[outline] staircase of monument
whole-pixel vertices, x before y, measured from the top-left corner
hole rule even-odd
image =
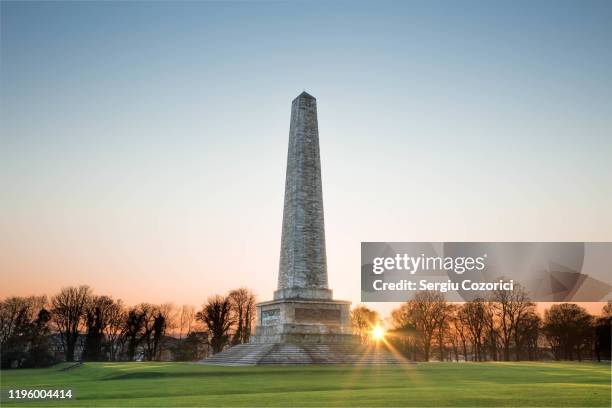
[[[202,362],[206,364],[216,365],[233,366],[255,365],[271,350],[274,345],[272,344],[243,344],[234,346],[229,349],[214,355],[203,360]]]
[[[205,364],[231,366],[260,365],[316,364],[350,364],[354,365],[395,364],[409,363],[411,362],[393,353],[384,346],[369,346],[344,344],[298,344],[279,343],[275,344],[248,344],[238,345],[220,353],[214,355],[201,362]]]

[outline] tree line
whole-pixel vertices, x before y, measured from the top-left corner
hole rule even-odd
[[[414,298],[392,311],[389,321],[391,327],[386,339],[389,345],[408,358],[417,361],[428,361],[433,358],[440,361],[489,361],[532,360],[610,360],[612,304],[605,305],[600,316],[592,316],[580,305],[569,303],[555,304],[545,310],[542,317],[537,313],[536,304],[530,300],[523,288],[519,287],[512,291],[495,291],[489,299],[477,299],[460,304],[446,302],[439,292],[418,292]],[[363,331],[379,322],[378,314],[362,306],[352,311],[353,326]]]
[[[225,296],[216,295],[209,298],[198,311],[191,305],[176,307],[170,303],[158,304],[142,303],[132,306],[126,306],[122,300],[103,295],[95,295],[89,286],[65,287],[49,299],[45,296],[9,297],[0,302],[0,353],[2,368],[21,367],[45,367],[60,361],[80,361],[189,360],[197,360],[205,357],[209,351],[218,352],[226,346],[248,342],[255,317],[255,295],[246,288],[233,289]]]
[[[248,342],[255,325],[255,295],[246,288],[233,289],[225,295],[213,295],[197,310],[191,305],[154,304],[142,303],[128,307],[123,301],[104,295],[97,295],[87,286],[62,288],[55,296],[8,297],[0,302],[0,351],[2,368],[47,366],[60,361],[103,361],[166,360],[189,361],[198,360],[231,346]],[[414,298],[392,311],[388,320],[390,328],[385,340],[388,345],[411,360],[476,361],[610,359],[610,325],[612,318],[612,303],[603,308],[601,316],[592,316],[579,305],[568,303],[551,305],[541,316],[522,288],[518,287],[513,291],[496,291],[490,299],[477,299],[463,303],[448,303],[439,292],[418,292]],[[378,313],[360,304],[351,311],[353,329],[363,343],[373,343],[372,329],[383,323]]]

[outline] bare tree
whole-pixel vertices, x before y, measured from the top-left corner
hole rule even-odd
[[[362,344],[368,344],[371,339],[371,332],[373,328],[380,324],[380,317],[378,312],[370,309],[363,305],[360,305],[351,310],[351,320],[354,333],[359,336]]]
[[[86,305],[91,295],[91,289],[87,286],[82,286],[78,287],[68,287],[64,288],[56,295],[51,299],[53,320],[60,334],[66,357],[66,361],[74,361],[75,347],[78,340],[79,331],[84,315]]]
[[[121,336],[123,342],[127,343],[127,348],[126,353],[127,359],[131,361],[135,358],[137,350],[142,340],[142,332],[144,325],[144,321],[146,317],[146,313],[141,308],[136,306],[131,308],[127,314]]]
[[[50,327],[49,329],[50,313],[45,309],[46,301],[46,296],[32,296],[28,297],[10,297],[0,302],[0,352],[1,368],[24,367],[37,367],[48,366],[54,362],[54,358],[51,352],[49,343]]]
[[[180,308],[179,317],[179,339],[182,339],[183,334],[188,335],[191,331],[193,322],[195,318],[195,308],[191,305],[184,305]]]
[[[166,332],[172,332],[177,326],[177,316],[176,309],[172,303],[166,303],[158,306],[155,315],[153,325],[153,359],[159,360],[163,351],[167,346]]]
[[[505,362],[510,360],[510,343],[515,334],[517,325],[523,316],[529,311],[535,307],[535,304],[530,301],[526,292],[519,284],[515,284],[514,290],[498,290],[493,292],[493,307],[499,326],[499,333],[503,347],[504,358]]]
[[[175,307],[170,303],[156,305],[148,303],[143,303],[131,308],[127,315],[122,334],[122,341],[127,342],[127,358],[132,361],[136,356],[139,350],[142,354],[142,358],[148,361],[159,360],[164,349],[167,347],[165,333],[169,330],[173,328],[174,315]]]
[[[493,302],[483,302],[484,312],[483,316],[484,322],[483,356],[483,359],[487,360],[486,345],[488,345],[489,354],[489,358],[494,361],[499,361],[499,333],[498,320],[496,316],[494,304]]]
[[[118,299],[111,304],[108,310],[108,321],[104,331],[109,350],[109,357],[111,361],[117,360],[119,351],[122,347],[122,334],[127,316],[122,300]]]
[[[473,361],[481,361],[483,358],[482,354],[483,344],[483,337],[486,325],[485,318],[485,302],[481,299],[476,299],[462,305],[458,315],[461,320],[464,327],[467,328],[472,345]]]
[[[422,291],[415,294],[414,299],[408,301],[412,316],[414,316],[414,321],[422,343],[424,357],[425,361],[429,361],[431,345],[434,334],[439,326],[441,320],[446,313],[447,305],[442,294],[438,292],[428,291]]]
[[[235,289],[230,292],[228,296],[230,301],[233,318],[232,318],[236,324],[236,329],[232,340],[232,344],[242,344],[247,342],[250,335],[252,320],[255,314],[254,312],[255,304],[255,296],[251,291],[243,287],[244,288]]]
[[[87,329],[82,359],[92,361],[100,361],[106,358],[103,354],[104,338],[105,332],[111,317],[115,303],[113,299],[107,296],[91,296],[88,301],[85,308],[85,325]]]
[[[548,310],[545,311],[544,320],[542,329],[551,347],[554,356],[557,360],[561,359],[574,360],[574,357],[581,361],[583,346],[588,343],[588,338],[593,335],[592,322],[592,316],[588,314],[584,308],[575,304],[564,303],[551,306]]]
[[[447,336],[451,329],[451,321],[455,312],[455,306],[445,302],[440,305],[438,314],[437,323],[436,334],[439,352],[440,361],[444,361],[445,357],[445,348]]]
[[[255,323],[256,317],[256,296],[250,291],[250,295],[244,309],[244,319],[242,335],[242,343],[248,343]]]
[[[533,310],[528,310],[520,319],[516,327],[515,334],[516,360],[519,360],[521,356],[520,354],[523,350],[526,351],[528,361],[529,360],[536,360],[538,356],[538,342],[541,324],[541,317]]]
[[[207,302],[203,307],[201,311],[196,314],[196,318],[204,323],[211,334],[210,342],[214,353],[222,351],[229,341],[229,331],[234,322],[231,315],[231,303],[229,297],[225,297],[217,295],[209,298]]]
[[[594,339],[594,350],[597,361],[602,361],[602,359],[610,360],[612,352],[612,303],[608,302],[602,309],[602,315],[596,318],[594,322],[594,328],[595,332]]]
[[[453,330],[452,332],[456,339],[457,347],[460,345],[464,360],[467,361],[468,358],[467,345],[468,328],[463,319],[460,318],[461,306],[456,306],[455,312],[451,320],[452,324]]]
[[[0,302],[0,349],[24,321],[34,320],[47,303],[47,296],[41,296],[17,297],[9,297]]]
[[[180,315],[180,311],[173,303],[169,302],[158,305],[158,308],[160,312],[164,317],[166,321],[167,332],[174,332],[178,329],[180,322],[179,323]]]
[[[154,337],[155,325],[155,321],[158,309],[155,305],[147,303],[141,303],[138,307],[142,316],[142,329],[140,335],[140,343],[142,344],[144,355],[144,359],[151,362],[155,356],[155,341]]]

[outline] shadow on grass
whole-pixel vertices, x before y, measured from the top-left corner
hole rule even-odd
[[[169,378],[196,378],[219,377],[234,377],[248,375],[252,375],[252,373],[244,372],[170,372],[172,373],[149,371],[145,371],[141,372],[125,373],[111,376],[104,378],[104,380],[135,380],[146,379]]]
[[[298,367],[292,366],[288,367],[277,367],[264,371],[259,367],[251,369],[240,368],[236,370],[228,369],[204,371],[174,371],[170,372],[160,371],[138,371],[126,373],[118,373],[104,378],[104,380],[130,380],[149,379],[172,378],[201,378],[238,377],[251,376],[259,374],[264,374],[268,377],[280,376],[285,377],[303,377],[309,375],[317,376],[324,375],[329,375],[335,378],[339,375],[348,375],[352,369],[345,367],[341,368],[333,367],[327,367],[322,371],[320,367],[316,369],[311,369],[301,366],[297,369],[292,369]]]

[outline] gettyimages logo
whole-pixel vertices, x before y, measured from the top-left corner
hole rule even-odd
[[[405,243],[363,242],[361,254],[361,266],[362,301],[404,301],[410,299],[416,292],[425,290],[443,293],[448,301],[463,301],[490,297],[495,290],[512,291],[519,287],[527,292],[532,301],[604,301],[612,298],[612,243],[483,243],[467,242],[445,243]]]
[[[387,270],[403,270],[413,275],[421,270],[427,271],[440,270],[451,271],[458,274],[462,274],[467,271],[483,271],[485,267],[486,253],[479,257],[457,257],[425,256],[425,254],[415,257],[405,253],[402,255],[398,254],[394,257],[377,257],[373,259],[372,273],[377,274],[381,274]]]

